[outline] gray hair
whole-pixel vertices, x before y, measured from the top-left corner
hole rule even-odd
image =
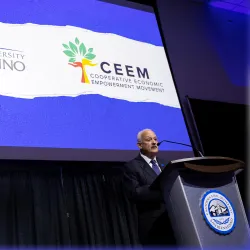
[[[139,131],[137,135],[137,142],[141,142],[142,140],[142,134],[147,131],[153,131],[150,129],[144,129],[140,131]]]

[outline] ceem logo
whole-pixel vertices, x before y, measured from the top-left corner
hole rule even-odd
[[[69,57],[69,65],[73,66],[74,67],[80,67],[82,71],[82,77],[81,82],[83,83],[90,84],[90,82],[88,76],[86,72],[86,66],[96,66],[97,64],[92,63],[92,61],[96,56],[93,52],[93,48],[91,48],[87,49],[84,44],[80,42],[78,38],[75,38],[75,44],[71,42],[67,44],[63,44],[63,46],[66,50],[62,51]]]

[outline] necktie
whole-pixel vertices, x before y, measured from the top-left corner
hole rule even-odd
[[[161,171],[155,160],[151,160],[152,165],[152,169],[154,170],[157,175],[158,175],[162,172]]]

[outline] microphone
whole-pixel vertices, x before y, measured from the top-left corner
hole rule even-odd
[[[164,142],[166,142],[176,144],[183,145],[189,147],[193,149],[202,157],[204,157],[204,155],[197,149],[188,144],[184,144],[184,143],[177,142],[166,140],[162,140],[162,141],[157,143],[157,146],[159,146]]]

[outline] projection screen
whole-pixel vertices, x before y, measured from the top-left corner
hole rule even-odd
[[[126,161],[137,155],[136,136],[139,131],[145,128],[153,129],[160,140],[165,139],[190,144],[189,137],[181,109],[167,57],[163,45],[156,18],[155,13],[138,8],[133,8],[96,0],[55,0],[51,1],[9,0],[1,4],[0,13],[0,30],[1,34],[0,49],[0,159],[68,160],[103,161]],[[193,155],[192,149],[185,146],[165,143],[161,145],[161,156],[168,159],[174,159]]]

